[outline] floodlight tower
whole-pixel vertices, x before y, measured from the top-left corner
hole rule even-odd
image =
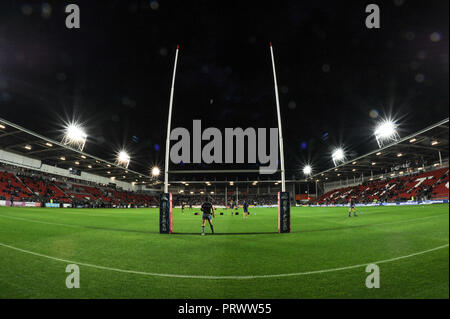
[[[380,148],[381,148],[386,144],[384,143],[398,141],[400,137],[397,131],[397,126],[395,122],[391,120],[386,120],[379,123],[379,124],[376,128],[374,134],[379,147]]]
[[[116,159],[115,164],[121,166],[125,168],[128,168],[130,161],[130,157],[128,153],[125,151],[123,150],[119,152]]]
[[[303,169],[303,173],[306,177],[307,187],[307,194],[309,200],[309,186],[308,177],[311,176],[312,172],[312,168],[311,165],[307,164],[308,165],[305,165]]]
[[[62,144],[71,146],[79,150],[79,151],[83,151],[87,139],[87,135],[84,131],[79,125],[75,124],[70,124],[66,127],[65,134],[62,140]]]
[[[342,148],[337,148],[332,154],[332,159],[335,166],[336,166],[340,163],[344,162],[345,160],[345,154]]]
[[[303,169],[303,172],[305,176],[310,176],[312,172],[312,167],[309,165],[305,165]]]
[[[155,178],[156,178],[160,175],[160,171],[159,167],[155,166],[154,166],[151,171],[152,176]]]

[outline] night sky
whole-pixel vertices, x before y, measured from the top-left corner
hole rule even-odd
[[[371,1],[170,1],[50,1],[22,1],[2,0],[0,6],[0,116],[49,137],[60,140],[64,122],[75,120],[83,124],[89,136],[85,151],[109,160],[114,160],[114,152],[125,147],[133,157],[129,168],[144,172],[154,164],[163,165],[170,88],[176,44],[181,46],[176,82],[172,128],[182,126],[192,130],[192,119],[202,119],[203,127],[277,127],[276,110],[269,42],[273,43],[276,62],[285,145],[287,177],[301,176],[300,168],[307,162],[312,163],[316,171],[332,166],[330,155],[334,147],[343,145],[351,158],[378,147],[372,135],[375,124],[388,115],[399,122],[401,137],[448,117],[449,93],[448,1],[377,0]],[[81,11],[81,29],[66,29],[64,7],[70,3],[79,4]],[[367,29],[365,8],[368,3],[377,3],[381,10],[381,29]]]

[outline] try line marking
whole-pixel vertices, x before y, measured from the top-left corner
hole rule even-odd
[[[71,264],[75,264],[93,268],[117,272],[149,276],[192,279],[205,279],[228,280],[241,280],[248,279],[271,278],[308,275],[340,271],[363,267],[369,264],[378,264],[391,262],[409,258],[416,256],[421,255],[448,247],[450,245],[447,244],[426,250],[398,257],[355,265],[343,267],[311,271],[292,273],[281,274],[263,275],[235,276],[210,276],[190,275],[168,274],[147,272],[114,268],[68,260],[42,254],[19,248],[2,243],[0,243],[0,246],[28,254],[53,260]]]

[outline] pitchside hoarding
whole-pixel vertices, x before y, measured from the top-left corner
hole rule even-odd
[[[17,201],[19,202],[13,202],[13,206],[18,207],[40,207],[41,205],[41,203],[37,202],[21,202]],[[0,200],[0,206],[11,206],[11,202],[8,200]]]
[[[171,234],[172,232],[172,225],[173,227],[172,218],[172,194],[170,193],[162,193],[160,196],[160,233],[163,234]]]
[[[279,192],[278,195],[278,232],[281,233],[290,233],[291,228],[290,225],[290,197],[289,192]]]

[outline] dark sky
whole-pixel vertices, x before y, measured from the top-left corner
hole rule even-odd
[[[176,44],[181,46],[175,90],[173,121],[172,127],[182,126],[191,130],[193,119],[202,119],[204,127],[276,127],[276,109],[269,46],[269,41],[273,42],[277,68],[288,177],[295,175],[304,163],[311,162],[316,170],[331,167],[330,153],[335,146],[343,145],[350,155],[360,155],[377,147],[372,132],[377,121],[386,116],[393,116],[400,124],[400,135],[404,136],[449,116],[448,1],[377,0],[373,1],[176,1],[22,1],[2,0],[0,6],[0,116],[52,138],[61,139],[62,122],[74,119],[84,124],[89,137],[85,151],[112,161],[116,150],[125,147],[132,155],[131,168],[142,171],[156,163],[163,164],[170,87]],[[65,27],[64,6],[69,3],[79,4],[81,11],[81,30],[70,30]],[[381,29],[365,28],[365,6],[370,3],[379,4],[381,11]]]

